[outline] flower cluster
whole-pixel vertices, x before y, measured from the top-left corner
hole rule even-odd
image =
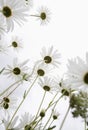
[[[17,56],[13,58],[10,54],[12,48],[16,55],[23,47],[24,43],[21,37],[17,35],[10,36],[8,43],[6,38],[9,36],[9,32],[13,32],[17,25],[22,26],[30,19],[27,18],[34,17],[41,21],[40,22],[41,25],[45,25],[49,23],[51,16],[50,18],[51,13],[47,7],[41,6],[37,12],[32,14],[30,11],[34,4],[32,0],[0,0],[0,19],[1,17],[0,24],[0,55],[4,54],[8,55],[8,59],[11,60],[11,64],[6,58],[5,63],[0,63],[0,75],[1,79],[0,98],[0,129],[5,130],[62,130],[65,120],[70,110],[74,118],[79,117],[83,119],[85,126],[85,130],[87,130],[88,124],[88,91],[87,93],[88,87],[88,53],[86,53],[86,60],[84,61],[79,57],[72,59],[68,60],[67,68],[67,72],[64,72],[63,76],[59,76],[59,72],[61,65],[61,55],[59,51],[55,49],[53,45],[49,47],[42,47],[40,54],[40,58],[36,60],[32,66],[28,59],[20,61]],[[61,108],[59,105],[60,101],[66,100],[66,98],[69,103],[69,105],[66,113],[62,120],[60,120],[61,114],[59,110]],[[4,82],[1,82],[3,78]],[[27,104],[25,105],[26,100]],[[36,101],[37,99],[38,97],[38,101]],[[33,113],[32,108],[34,111]],[[60,125],[59,120],[61,123]]]

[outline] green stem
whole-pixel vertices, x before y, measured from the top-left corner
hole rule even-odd
[[[12,84],[6,89],[1,93],[0,92],[0,96],[1,96],[11,88],[18,83],[22,81],[23,80],[20,80]]]
[[[29,15],[35,17],[39,17],[41,16],[35,15]]]
[[[84,120],[84,130],[88,130],[86,128],[86,117]]]
[[[11,118],[6,130],[8,130],[8,128],[10,125],[13,119],[21,106],[25,100],[29,93],[31,89],[38,77],[39,76],[37,76],[27,91],[25,95],[25,98],[23,98],[16,110],[13,115],[12,118]]]
[[[60,126],[59,130],[61,130],[63,126],[65,121],[70,109],[70,106],[69,106],[66,113]]]
[[[39,112],[43,103],[46,93],[46,91],[45,91],[42,99],[37,112],[36,117],[37,118]]]

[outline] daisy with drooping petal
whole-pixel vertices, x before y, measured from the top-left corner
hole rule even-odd
[[[28,68],[26,65],[28,61],[28,60],[25,61],[21,63],[18,63],[18,59],[16,57],[13,62],[13,65],[12,66],[8,65],[6,69],[4,70],[6,70],[4,74],[7,74],[9,78],[10,77],[17,79],[23,79],[24,74],[27,72]]]
[[[85,62],[79,57],[75,58],[77,59],[72,60],[68,60],[68,66],[67,64],[68,69],[67,74],[68,78],[67,79],[67,83],[71,85],[71,87],[75,89],[79,89],[80,90],[81,89],[85,91],[88,89],[88,53],[86,53],[86,61]]]
[[[50,12],[47,7],[43,7],[42,5],[41,9],[40,7],[37,14],[32,15],[30,16],[37,17],[38,21],[39,19],[42,26],[43,25],[47,24],[50,20]]]
[[[10,46],[8,47],[12,47],[15,51],[17,51],[18,53],[19,49],[21,49],[23,45],[22,42],[23,42],[22,39],[17,36],[12,36],[10,43]]]
[[[41,62],[47,65],[51,65],[50,64],[54,66],[58,66],[60,63],[59,59],[60,61],[60,53],[58,53],[58,51],[53,49],[53,46],[52,46],[48,49],[47,50],[44,46],[42,49],[42,50],[41,54],[42,58]]]
[[[25,21],[26,21],[25,17],[27,16],[26,11],[27,13],[27,9],[22,5],[24,3],[20,0],[14,0],[16,1],[12,0],[1,0],[0,3],[0,13],[2,13],[3,18],[6,20],[7,30],[8,31],[12,30],[11,31],[14,29],[14,22],[15,22],[20,25]]]

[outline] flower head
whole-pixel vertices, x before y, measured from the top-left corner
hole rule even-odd
[[[12,0],[1,0],[0,5],[0,9],[2,13],[3,18],[5,19],[7,27],[7,31],[11,30],[12,31],[14,27],[14,22],[18,23],[20,26],[26,19],[24,18],[28,15],[26,13],[27,9],[22,5],[23,3],[23,2],[19,0],[14,0],[16,1]]]
[[[24,115],[21,115],[19,126],[19,129],[22,130],[32,130],[33,126],[35,123],[33,122],[34,118],[34,116],[28,114],[30,113],[26,112],[25,111]]]
[[[37,17],[38,21],[39,19],[42,26],[43,25],[47,24],[50,20],[50,10],[49,12],[48,8],[44,7],[40,7],[42,8],[39,8],[38,13],[34,15],[32,15],[30,16]]]
[[[53,120],[57,120],[59,115],[59,113],[55,110],[54,109],[53,113],[52,117],[53,115]]]
[[[21,50],[22,47],[22,39],[21,39],[17,36],[13,36],[10,42],[10,46],[8,47],[11,47],[18,52],[20,48]]]
[[[38,83],[43,89],[45,91],[49,92],[56,91],[57,87],[54,83],[54,82],[51,78],[45,77],[44,78],[40,78]]]
[[[10,77],[17,79],[23,79],[24,74],[25,74],[28,69],[28,66],[27,68],[26,63],[29,61],[27,60],[21,63],[18,63],[18,59],[16,57],[13,62],[13,65],[12,66],[8,65],[6,70],[4,74],[6,74]]]
[[[68,79],[67,77],[68,83],[69,84],[70,84],[72,88],[76,89],[80,89],[84,90],[84,91],[88,89],[88,53],[86,53],[86,62],[85,62],[79,57],[77,57],[77,58],[73,60],[69,60],[68,63],[68,67],[67,65],[68,69],[67,73]]]
[[[13,111],[14,111],[15,108],[16,110],[17,105],[16,107],[17,103],[16,105],[17,101],[17,97],[12,95],[9,95],[8,91],[7,93],[6,93],[0,97],[0,110],[2,110],[6,113],[10,113],[9,114]]]
[[[60,64],[59,58],[60,60],[60,54],[56,51],[58,50],[54,50],[52,45],[47,51],[47,49],[43,47],[41,54],[42,58],[41,62],[47,65],[51,65],[50,64],[54,66],[58,66],[58,64]]]

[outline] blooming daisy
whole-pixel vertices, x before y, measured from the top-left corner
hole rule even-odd
[[[56,51],[58,50],[54,50],[52,45],[49,49],[47,49],[44,47],[42,48],[41,57],[42,55],[42,60],[40,60],[41,62],[47,65],[51,65],[50,64],[54,66],[58,66],[58,64],[60,64],[59,58],[60,60],[60,54]]]
[[[12,31],[14,27],[14,22],[18,23],[20,26],[26,19],[24,18],[28,15],[26,13],[27,9],[22,5],[24,3],[20,0],[14,0],[16,1],[12,0],[1,0],[0,3],[0,12],[1,12],[3,17],[6,21],[7,29],[7,31],[11,30]]]
[[[42,78],[40,78],[38,83],[43,89],[45,91],[49,92],[56,91],[57,87],[55,83],[54,85],[54,81],[50,78],[46,77]]]
[[[10,77],[17,79],[23,79],[24,74],[27,72],[28,68],[26,65],[26,63],[29,61],[27,60],[21,63],[18,63],[18,59],[16,57],[13,62],[13,64],[11,67],[9,64],[5,70],[5,73],[3,74],[7,74],[9,78]]]
[[[8,47],[11,47],[18,52],[20,48],[21,50],[22,47],[22,41],[23,43],[22,39],[17,36],[12,36],[10,43],[10,46]]]
[[[34,116],[28,114],[30,113],[26,112],[25,111],[24,115],[21,115],[19,126],[19,129],[22,130],[33,130],[32,127],[33,129],[33,124],[34,126],[36,122],[33,122],[34,118]]]
[[[88,88],[88,53],[86,53],[86,61],[85,62],[79,57],[75,58],[77,59],[72,60],[68,60],[68,64],[67,67],[68,69],[67,74],[68,78],[67,79],[67,83],[71,85],[72,88],[77,89],[87,90]]]
[[[7,128],[8,126],[8,130],[19,130],[16,125],[16,124],[18,120],[18,116],[17,116],[14,118],[9,126],[9,128],[8,125],[11,117],[9,116],[11,115],[6,114],[8,115],[3,116],[2,118],[2,122],[5,129],[6,130],[7,130]]]
[[[10,113],[14,110],[16,109],[17,97],[13,96],[14,95],[9,95],[9,93],[6,93],[0,97],[0,110],[2,110],[6,113]]]
[[[33,72],[34,76],[40,76],[40,77],[45,76],[47,73],[48,70],[46,67],[40,64],[39,64],[38,65],[36,64],[35,68],[34,68],[34,73]],[[38,63],[38,62],[37,62]]]
[[[47,7],[43,7],[43,5],[40,9],[39,7],[38,13],[34,15],[32,15],[30,16],[37,17],[38,21],[39,19],[41,23],[41,25],[47,24],[50,20],[50,12]]]

